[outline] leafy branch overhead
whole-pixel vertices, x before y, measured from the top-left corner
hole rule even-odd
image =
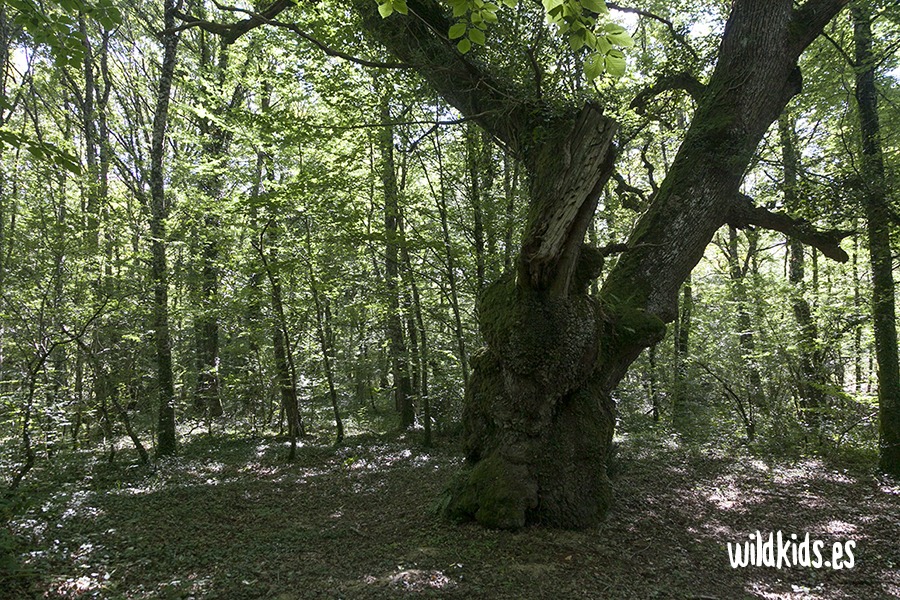
[[[588,55],[584,62],[584,74],[590,82],[605,73],[617,78],[625,74],[626,64],[623,48],[634,46],[634,41],[621,25],[608,21],[609,10],[604,0],[542,0],[547,20],[556,27],[559,34],[565,37],[572,50],[576,52],[587,50]],[[474,45],[486,44],[488,26],[498,22],[499,5],[481,0],[447,0],[456,21],[446,33],[450,40],[458,40],[456,45],[459,52],[466,55]],[[408,16],[409,10],[406,0],[378,0],[378,11],[384,19],[396,13]],[[508,8],[514,8],[519,0],[502,0],[502,4]]]
[[[84,59],[83,36],[79,33],[81,20],[86,17],[95,21],[105,30],[111,30],[122,23],[122,16],[118,7],[110,0],[52,0],[48,3],[39,3],[34,0],[3,0],[2,4],[6,4],[15,10],[15,21],[25,29],[37,45],[45,45],[50,48],[58,65],[68,65],[76,68]]]

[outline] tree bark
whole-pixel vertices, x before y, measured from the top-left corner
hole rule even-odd
[[[151,165],[150,182],[151,201],[150,230],[152,238],[151,245],[151,276],[154,292],[153,327],[157,366],[158,404],[157,456],[173,455],[176,450],[175,401],[168,307],[168,270],[166,254],[167,238],[165,222],[168,216],[163,169],[169,104],[176,59],[178,36],[170,31],[175,25],[173,0],[166,0],[164,7],[163,57],[160,69],[156,106],[153,119],[150,161]]]
[[[800,375],[796,392],[799,397],[800,418],[810,428],[818,428],[821,423],[821,412],[825,405],[826,397],[824,392],[825,380],[819,349],[818,328],[809,303],[805,296],[805,249],[800,240],[789,236],[787,245],[788,253],[788,278],[791,285],[791,305],[798,328],[799,371]],[[800,200],[798,192],[798,174],[800,167],[800,159],[794,143],[794,128],[792,119],[786,114],[779,119],[779,131],[782,150],[784,175],[783,188],[785,209],[791,212],[798,212]]]
[[[862,137],[862,180],[866,186],[864,202],[872,276],[872,309],[874,328],[876,361],[878,366],[879,430],[879,467],[885,472],[900,477],[900,363],[898,355],[890,233],[892,218],[885,182],[885,171],[882,152],[875,80],[875,62],[872,51],[871,9],[868,2],[857,0],[852,5],[854,32],[856,71],[856,92]]]

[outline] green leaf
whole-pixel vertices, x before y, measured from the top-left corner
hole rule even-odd
[[[453,13],[455,17],[463,16],[468,10],[468,4],[467,0],[449,0],[448,4],[449,3],[453,10]]]
[[[596,38],[596,42],[594,45],[594,49],[598,51],[601,55],[605,55],[607,53],[612,49],[612,45],[605,36],[601,36]]]
[[[382,18],[386,18],[390,16],[394,12],[394,8],[390,0],[388,2],[383,4],[379,4],[378,10]]]
[[[628,33],[624,31],[617,33],[609,34],[605,36],[609,42],[613,45],[626,48],[634,46],[634,41]]]
[[[399,13],[403,15],[408,15],[408,9],[406,0],[392,0],[392,5],[394,10]]]
[[[486,41],[484,32],[479,29],[471,28],[468,32],[468,39],[472,42],[479,45],[484,45]]]
[[[518,0],[502,0],[502,3],[506,6],[510,8],[514,8],[517,6]]]
[[[582,0],[582,4],[584,8],[595,13],[602,14],[608,14],[609,12],[608,8],[603,0]]]
[[[472,44],[468,38],[462,38],[457,44],[457,48],[460,53],[464,54],[468,53],[471,49]]]
[[[616,50],[611,50],[606,57],[606,71],[611,75],[618,78],[623,76],[626,71],[626,62],[624,54],[620,51]]]
[[[467,24],[463,22],[454,25],[450,27],[448,34],[450,39],[457,39],[462,37],[465,35],[467,28]]]
[[[568,38],[569,45],[573,51],[577,51],[584,47],[585,43],[585,37],[583,33],[579,31],[571,34]]]
[[[585,63],[584,69],[586,77],[589,81],[593,81],[603,73],[604,67],[604,60],[602,55],[595,53],[589,56]]]
[[[543,5],[546,11],[549,13],[555,9],[558,9],[562,7],[564,3],[564,0],[542,0]]]

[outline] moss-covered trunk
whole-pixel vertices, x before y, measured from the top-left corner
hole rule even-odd
[[[442,4],[431,0],[408,0],[410,19],[382,19],[371,0],[353,0],[363,28],[414,69],[459,112],[490,133],[521,161],[530,179],[530,214],[514,272],[484,289],[479,312],[485,347],[473,355],[464,411],[467,466],[447,491],[445,510],[450,516],[510,530],[534,522],[566,527],[583,527],[595,523],[605,512],[611,497],[606,465],[614,427],[612,391],[641,351],[661,339],[667,323],[675,318],[676,295],[720,225],[758,225],[801,235],[804,241],[825,249],[832,258],[846,259],[835,235],[823,235],[792,219],[760,209],[738,194],[743,174],[763,134],[801,86],[797,58],[847,0],[810,0],[795,8],[791,0],[735,0],[722,40],[717,67],[707,86],[695,85],[698,105],[691,127],[668,175],[608,275],[596,299],[586,292],[600,273],[604,252],[584,245],[584,237],[595,211],[597,196],[612,172],[614,123],[597,107],[543,97],[539,88],[504,77],[476,57],[461,54],[444,34],[452,23]]]
[[[596,522],[606,511],[612,493],[605,469],[614,427],[614,404],[594,374],[602,331],[600,305],[582,291],[563,298],[546,292],[523,289],[510,277],[491,285],[483,295],[481,328],[488,345],[472,358],[473,371],[466,393],[464,416],[466,457],[470,465],[451,488],[447,514],[455,518],[473,518],[485,525],[502,528],[518,528],[532,521],[565,527],[580,527]]]
[[[473,518],[489,527],[518,528],[532,521],[577,528],[597,521],[607,509],[611,493],[605,467],[614,427],[614,405],[596,373],[605,321],[599,302],[587,294],[590,283],[598,275],[602,259],[597,251],[583,246],[584,235],[595,209],[599,193],[612,171],[614,124],[589,105],[572,118],[553,122],[541,147],[531,157],[531,212],[516,272],[487,287],[480,300],[480,326],[486,346],[473,356],[464,409],[465,449],[469,465],[449,491],[447,513],[457,519]]]

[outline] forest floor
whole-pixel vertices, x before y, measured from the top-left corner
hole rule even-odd
[[[743,451],[686,446],[673,437],[647,434],[621,440],[614,478],[616,505],[606,521],[594,530],[575,532],[533,527],[515,534],[441,522],[429,510],[461,459],[451,444],[427,451],[409,448],[413,443],[402,438],[354,437],[338,449],[307,440],[294,463],[285,462],[285,445],[272,439],[197,440],[184,446],[181,457],[159,463],[154,469],[83,459],[34,474],[22,491],[33,501],[12,527],[31,549],[24,557],[26,577],[0,586],[15,598],[184,598],[253,599],[443,597],[453,598],[737,599],[900,599],[900,485],[876,477],[869,466],[840,468],[817,459],[767,461]],[[833,542],[855,541],[854,566],[848,569],[815,568],[731,567],[726,543],[743,541],[756,530],[823,540],[826,560]]]

